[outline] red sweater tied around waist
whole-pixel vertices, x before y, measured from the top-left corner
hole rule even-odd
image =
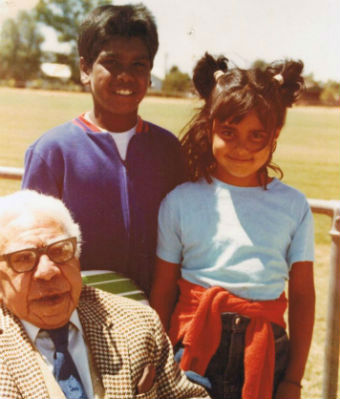
[[[271,321],[285,328],[283,316],[287,306],[287,300],[283,292],[277,300],[259,301],[254,301],[241,298],[234,295],[220,287],[212,287],[208,289],[191,283],[181,278],[178,282],[180,290],[180,297],[171,320],[169,335],[173,345],[182,340],[184,351],[180,365],[183,370],[192,370],[203,376],[212,357],[219,346],[222,329],[221,312],[234,312],[251,318],[246,330],[244,358],[244,382],[242,390],[242,399],[270,399],[272,395],[275,363],[275,344]]]

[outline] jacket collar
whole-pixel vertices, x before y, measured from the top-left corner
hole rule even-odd
[[[83,113],[78,117],[73,120],[72,123],[83,129],[86,132],[98,133],[102,132],[100,128],[91,122],[89,121],[84,117],[85,113]],[[149,126],[147,122],[143,121],[143,120],[139,115],[137,118],[136,134],[143,133],[145,133],[149,131]]]

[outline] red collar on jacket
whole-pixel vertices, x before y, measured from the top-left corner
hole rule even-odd
[[[94,133],[99,133],[103,131],[97,126],[91,122],[89,121],[84,117],[85,113],[83,113],[78,117],[74,119],[73,119],[72,123],[73,123],[81,128],[86,131],[90,131]],[[148,132],[149,130],[149,126],[147,122],[143,121],[141,117],[139,115],[137,118],[136,134]]]

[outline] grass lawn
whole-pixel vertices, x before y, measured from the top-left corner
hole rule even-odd
[[[285,171],[284,181],[304,192],[308,198],[331,199],[340,199],[339,164],[340,109],[296,107],[289,111],[286,125],[281,134],[274,160]],[[1,146],[0,165],[22,167],[25,149],[47,129],[67,121],[91,107],[90,95],[81,93],[62,93],[0,88],[0,124],[1,128],[0,141]],[[315,229],[316,251],[315,274],[317,297],[317,313],[312,347],[303,383],[303,397],[310,399],[321,398],[321,390],[328,284],[329,250],[329,238],[330,220],[327,216],[315,215]],[[147,97],[141,106],[141,115],[146,119],[161,125],[178,134],[185,123],[189,120],[199,103],[194,101],[157,98]],[[0,179],[0,195],[11,192],[19,188],[20,182]]]

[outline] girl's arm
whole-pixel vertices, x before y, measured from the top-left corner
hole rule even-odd
[[[177,298],[177,281],[180,276],[180,265],[178,264],[168,262],[157,257],[152,287],[149,300],[151,305],[157,312],[166,331],[168,331],[170,320]]]
[[[313,262],[306,261],[294,263],[290,272],[289,284],[288,288],[289,310],[288,318],[289,320],[289,362],[284,379],[280,384],[276,395],[276,399],[299,399],[301,391],[300,385],[304,372],[311,343],[314,322],[315,302],[315,295],[313,273]]]

